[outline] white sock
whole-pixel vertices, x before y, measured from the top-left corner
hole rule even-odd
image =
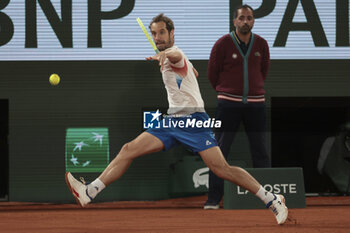
[[[274,200],[275,196],[273,193],[266,191],[261,185],[260,188],[256,194],[255,195],[262,200],[265,204],[265,205],[271,201]]]
[[[106,187],[104,183],[99,179],[98,178],[96,179],[86,187],[88,187],[87,193],[88,191],[88,195],[92,198],[95,198],[99,192],[100,192]]]

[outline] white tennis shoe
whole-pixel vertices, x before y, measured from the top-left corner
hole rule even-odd
[[[91,196],[90,198],[87,192],[87,185],[86,185],[79,181],[75,179],[71,173],[70,172],[66,172],[65,174],[65,178],[67,185],[69,189],[72,193],[77,202],[81,207],[85,207],[86,205],[92,201],[92,200]]]
[[[288,209],[285,204],[285,199],[283,195],[275,195],[275,196],[274,200],[273,200],[266,205],[266,207],[270,209],[272,211],[276,218],[276,220],[278,224],[282,224],[287,220],[288,214]]]
[[[216,210],[220,208],[220,205],[218,204],[205,204],[203,209],[206,210]]]

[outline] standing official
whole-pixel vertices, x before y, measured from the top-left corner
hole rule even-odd
[[[243,122],[249,141],[253,164],[254,167],[270,167],[270,161],[266,149],[266,114],[264,82],[268,73],[270,62],[269,48],[265,39],[251,32],[254,24],[254,18],[253,9],[248,5],[243,5],[236,8],[233,21],[235,30],[230,33],[225,35],[218,40],[213,47],[210,56],[208,68],[208,76],[212,86],[217,92],[218,104],[216,118],[222,121],[222,127],[215,132],[215,136],[222,151],[225,158],[227,159],[235,135],[241,122]],[[223,180],[217,177],[214,173],[210,171],[209,176],[209,188],[208,199],[203,209],[218,209],[223,195],[224,184]]]

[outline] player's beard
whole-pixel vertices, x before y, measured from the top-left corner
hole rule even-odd
[[[157,46],[157,47],[159,51],[163,51],[173,46],[173,41],[171,37],[170,36],[169,34],[169,40],[167,42],[163,41],[161,41],[161,43],[158,42]],[[159,44],[161,44],[161,47],[158,46]]]
[[[253,27],[251,27],[247,24],[243,25],[242,27],[238,27],[239,34],[240,33],[244,35],[246,35],[250,33],[252,28]]]

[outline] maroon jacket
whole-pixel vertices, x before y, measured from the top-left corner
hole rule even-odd
[[[263,98],[265,93],[264,84],[269,69],[270,61],[269,48],[266,40],[256,34],[252,34],[252,36],[249,47],[244,59],[241,54],[237,39],[232,33],[232,35],[228,34],[220,38],[213,46],[210,56],[208,68],[208,77],[214,89],[221,95],[230,96],[244,102],[256,99]],[[246,68],[244,68],[244,62],[246,62]]]

